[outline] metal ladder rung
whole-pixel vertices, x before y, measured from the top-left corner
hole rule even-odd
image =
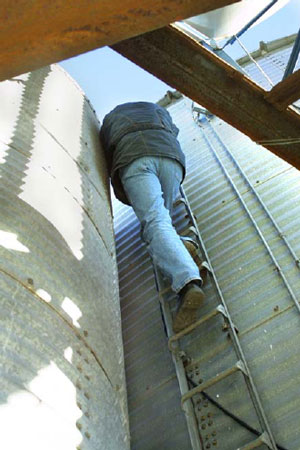
[[[200,269],[200,271],[204,269],[211,273],[211,269],[207,261],[202,261],[202,262],[199,269]]]
[[[214,377],[210,379],[198,386],[190,390],[181,397],[181,406],[186,401],[195,395],[195,394],[200,393],[216,383],[238,371],[240,371],[244,373],[244,375],[248,376],[248,374],[244,365],[242,361],[238,361],[235,365],[230,368],[225,370],[226,371],[221,372]]]
[[[186,200],[182,197],[178,198],[174,203],[173,206],[177,206],[182,203],[183,204],[186,206],[187,206],[187,204]]]
[[[256,448],[262,445],[262,444],[266,444],[271,450],[273,448],[268,435],[265,431],[264,433],[259,436],[258,438],[242,447],[241,447],[236,450],[251,450]]]
[[[204,270],[208,272],[211,272],[211,269],[207,261],[202,261],[199,267],[200,275],[203,270]],[[171,286],[169,285],[163,289],[158,291],[160,297],[163,298],[164,295],[170,292],[173,292]]]
[[[196,231],[195,225],[194,227],[193,225],[189,227],[188,230],[189,231],[192,233],[196,236],[198,236],[197,229]]]
[[[187,327],[185,329],[174,335],[169,339],[168,344],[169,349],[172,353],[175,349],[172,344],[178,340],[182,337],[188,334],[201,325],[210,319],[214,317],[219,314],[221,314],[225,317],[227,318],[227,315],[225,310],[223,306],[222,305],[218,305],[217,307],[205,316],[195,322]]]
[[[192,243],[194,245],[195,249],[199,249],[199,245],[192,237],[184,235],[180,235],[180,238],[183,243]]]

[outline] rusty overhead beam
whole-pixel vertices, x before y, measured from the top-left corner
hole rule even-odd
[[[173,26],[169,26],[119,43],[111,46],[115,50],[207,109],[248,136],[300,170],[300,115],[290,109],[280,112],[265,99],[266,91],[197,42]],[[298,138],[298,143],[283,142]]]
[[[267,93],[265,97],[267,101],[274,105],[278,110],[282,111],[294,102],[300,98],[300,70],[297,70],[296,72],[290,75],[282,81],[276,85]]]
[[[72,2],[63,0],[1,0],[0,5],[1,26],[0,31],[1,52],[0,59],[0,81],[76,55],[138,35],[164,26],[172,22],[196,15],[234,3],[241,0],[116,0],[95,0],[91,1],[81,0],[76,0]]]

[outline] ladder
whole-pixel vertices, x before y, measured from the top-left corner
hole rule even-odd
[[[199,428],[194,405],[192,400],[197,394],[201,394],[205,390],[237,372],[242,374],[247,388],[259,423],[261,428],[260,436],[235,450],[251,450],[259,447],[265,445],[272,450],[277,450],[276,443],[262,405],[262,402],[256,388],[238,337],[238,332],[231,318],[224,298],[216,277],[210,263],[209,257],[187,198],[181,186],[181,201],[185,206],[190,226],[189,230],[194,234],[197,243],[207,262],[206,268],[209,268],[211,279],[215,286],[219,299],[219,305],[203,317],[183,330],[176,334],[173,333],[172,326],[172,316],[170,306],[168,299],[171,289],[165,283],[158,269],[154,267],[154,271],[161,307],[163,317],[168,337],[168,347],[171,352],[173,360],[181,394],[181,405],[186,417],[187,425],[193,450],[204,450],[204,443]],[[190,388],[187,374],[185,368],[186,352],[180,348],[180,339],[214,318],[220,314],[224,321],[224,326],[228,331],[236,356],[236,363],[222,372],[216,374],[211,378],[192,388]]]

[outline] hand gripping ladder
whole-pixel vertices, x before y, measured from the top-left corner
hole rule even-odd
[[[255,386],[250,372],[238,337],[237,330],[229,314],[224,298],[213,270],[212,270],[208,255],[203,242],[194,216],[183,189],[181,187],[181,197],[180,202],[184,203],[191,227],[188,229],[193,232],[202,252],[205,256],[207,262],[201,267],[209,270],[220,300],[220,304],[209,313],[185,329],[174,335],[172,329],[172,317],[169,303],[166,298],[166,294],[170,292],[170,287],[166,287],[163,279],[158,270],[154,266],[154,272],[159,293],[162,312],[165,325],[168,337],[168,345],[171,352],[178,380],[181,393],[181,402],[182,408],[185,413],[189,433],[193,450],[203,450],[203,442],[199,430],[194,408],[192,401],[193,396],[202,392],[224,379],[230,376],[238,371],[242,373],[252,401],[262,431],[259,437],[236,450],[251,450],[259,447],[264,444],[271,450],[277,450],[276,442],[273,436],[264,411],[261,400]],[[237,358],[237,362],[231,367],[218,374],[190,390],[184,365],[185,352],[180,349],[179,342],[180,339],[213,318],[221,313],[229,332]]]

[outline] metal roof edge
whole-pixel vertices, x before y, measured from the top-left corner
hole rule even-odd
[[[259,48],[251,53],[252,58],[257,59],[264,57],[266,55],[284,48],[290,46],[295,40],[297,36],[296,33],[291,35],[268,42],[260,41]],[[242,66],[247,64],[251,62],[249,56],[243,56],[235,61]]]
[[[156,102],[157,104],[163,107],[166,107],[174,103],[183,98],[183,96],[180,92],[176,90],[172,91],[168,90],[165,95],[161,99]]]

